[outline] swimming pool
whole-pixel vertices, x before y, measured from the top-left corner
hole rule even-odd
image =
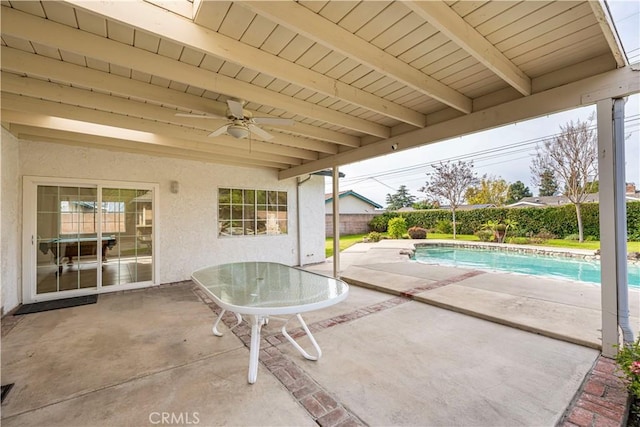
[[[425,246],[416,248],[414,259],[420,262],[491,270],[567,279],[585,282],[600,284],[600,261],[591,261],[579,258],[559,257],[545,255],[516,253],[503,250],[473,249],[461,247],[443,246]],[[628,264],[628,282],[630,287],[640,288],[640,265]]]

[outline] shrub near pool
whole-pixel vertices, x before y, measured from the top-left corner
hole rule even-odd
[[[403,235],[407,233],[407,227],[405,219],[401,217],[396,217],[389,220],[388,227],[388,234],[390,238],[395,239],[399,239],[403,237]]]
[[[414,227],[409,228],[408,231],[407,231],[411,239],[426,239],[427,237],[427,230],[421,227],[414,226]]]

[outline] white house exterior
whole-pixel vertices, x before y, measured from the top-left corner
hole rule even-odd
[[[340,214],[371,214],[383,208],[382,206],[351,190],[348,191],[340,192],[339,199],[339,210]],[[332,214],[333,204],[333,196],[330,194],[325,194],[325,204],[326,214]]]
[[[204,266],[242,260],[271,261],[291,265],[324,261],[324,227],[314,227],[313,224],[324,224],[322,197],[324,193],[324,178],[314,176],[299,186],[300,201],[296,199],[298,181],[294,179],[278,180],[275,171],[253,168],[243,168],[192,161],[110,151],[99,149],[30,141],[18,139],[2,128],[1,172],[2,177],[1,220],[2,243],[0,250],[1,260],[2,307],[6,314],[20,303],[52,298],[52,293],[37,296],[34,291],[35,265],[29,265],[29,258],[38,254],[36,246],[24,243],[31,239],[21,232],[30,228],[23,212],[23,177],[31,177],[38,182],[54,184],[72,182],[82,184],[106,183],[110,186],[119,186],[131,183],[142,183],[157,187],[155,217],[157,224],[155,232],[156,243],[153,264],[156,270],[152,280],[141,283],[131,283],[88,290],[63,291],[59,297],[132,288],[188,280],[193,271]],[[279,235],[241,236],[219,236],[217,190],[224,187],[249,189],[254,188],[286,192],[288,196],[288,233]],[[178,182],[178,193],[171,192],[171,181]],[[299,227],[297,211],[300,205],[302,227]]]

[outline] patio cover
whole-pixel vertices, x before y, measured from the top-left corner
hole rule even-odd
[[[332,1],[229,2],[196,0],[117,2],[63,1],[1,1],[1,124],[18,138],[160,156],[273,169],[282,180],[333,167],[336,182],[338,166],[588,104],[598,104],[599,125],[611,120],[611,100],[640,92],[640,80],[625,56],[603,1]],[[255,135],[241,140],[225,134],[211,138],[208,134],[226,124],[227,99],[244,99],[245,116],[291,118],[294,126],[260,125],[274,137],[267,142]],[[603,166],[600,183],[607,182],[612,194],[619,192],[622,165],[614,161]],[[624,259],[623,228],[617,227],[606,247],[617,248],[602,264],[611,266]],[[603,287],[603,312],[615,313],[615,276]],[[603,152],[623,143],[612,141],[611,122],[598,133]],[[617,200],[606,214],[619,220],[625,203]],[[604,327],[605,343],[616,342],[614,323]],[[210,114],[222,119],[182,117],[176,113]]]
[[[452,1],[362,2],[340,1],[260,2],[180,1],[68,2],[2,1],[2,124],[17,137],[154,155],[277,169],[282,180],[392,152],[391,145],[405,149],[638,91],[639,79],[628,65],[602,1]],[[260,126],[274,136],[267,142],[254,135],[249,139],[235,139],[228,135],[207,137],[228,120],[181,117],[175,113],[211,114],[225,117],[228,97],[246,100],[245,109],[255,116],[293,118],[295,126]]]

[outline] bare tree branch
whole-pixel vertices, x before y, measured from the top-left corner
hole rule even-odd
[[[465,192],[469,187],[478,183],[478,179],[476,174],[473,170],[473,162],[467,162],[459,161],[456,163],[447,162],[445,163],[441,162],[437,165],[433,165],[434,172],[431,175],[431,180],[426,182],[426,185],[419,190],[438,200],[445,200],[450,206],[452,211],[453,225],[453,236],[455,240],[456,233],[455,214],[457,207],[463,203]]]
[[[564,194],[576,207],[580,242],[583,242],[583,231],[581,213],[581,205],[587,199],[592,183],[596,181],[598,176],[597,151],[597,141],[595,129],[593,125],[594,117],[593,115],[586,121],[572,121],[562,126],[560,134],[550,139],[545,140],[536,148],[536,156],[532,161],[531,170],[533,179],[539,183],[544,173],[552,172],[556,180],[564,190]]]

